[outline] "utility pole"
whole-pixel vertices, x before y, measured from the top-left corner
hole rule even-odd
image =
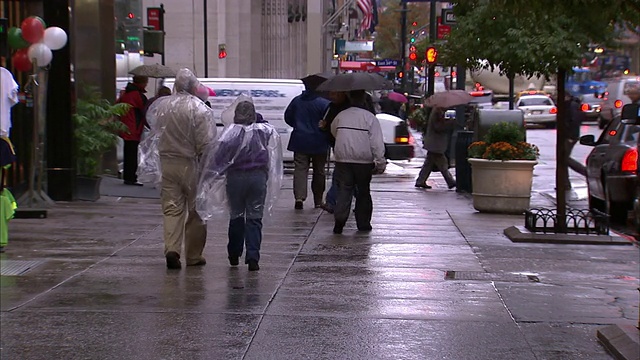
[[[406,2],[401,0],[402,7],[401,14],[401,53],[400,55],[402,71],[403,75],[401,79],[401,88],[402,92],[405,92],[406,86],[406,80],[407,76],[406,67],[407,62],[406,55],[407,31],[407,13],[408,11]]]
[[[203,17],[204,37],[204,77],[208,79],[208,17],[207,0],[203,0],[203,11],[204,19]]]
[[[436,0],[430,0],[430,24],[429,37],[430,45],[435,44],[437,32],[436,2]],[[427,97],[428,97],[434,94],[435,86],[435,68],[436,64],[429,64],[428,71],[428,82]]]

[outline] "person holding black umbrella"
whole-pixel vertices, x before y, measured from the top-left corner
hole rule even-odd
[[[374,114],[366,108],[366,94],[364,90],[353,90],[348,93],[349,101],[352,106],[337,115],[331,125],[331,132],[336,139],[335,150],[335,177],[337,185],[337,199],[334,211],[335,222],[333,232],[335,234],[341,234],[349,216],[353,195],[356,188],[355,220],[359,231],[372,231],[371,221],[373,206],[370,190],[370,185],[373,173],[380,174],[384,172],[386,167],[385,149],[382,132],[379,122]]]
[[[294,172],[293,191],[295,199],[295,209],[303,209],[303,204],[306,199],[308,191],[307,182],[310,164],[313,166],[312,189],[315,209],[323,206],[323,197],[326,184],[325,177],[325,167],[329,142],[326,136],[317,125],[324,116],[330,101],[320,96],[315,90],[323,78],[317,74],[308,76],[302,79],[306,89],[293,99],[285,111],[284,118],[286,123],[293,128],[287,149],[294,153]]]

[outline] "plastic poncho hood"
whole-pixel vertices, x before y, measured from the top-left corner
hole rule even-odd
[[[194,74],[188,69],[180,69],[177,74],[173,94],[157,100],[153,109],[149,109],[147,116],[152,128],[148,136],[140,143],[139,154],[138,180],[144,183],[160,184],[162,171],[161,166],[161,159],[180,159],[197,162],[216,135],[214,112],[200,100],[195,94],[200,85]]]

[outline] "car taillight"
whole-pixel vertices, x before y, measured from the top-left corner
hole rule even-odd
[[[627,150],[624,155],[622,159],[621,166],[621,171],[626,172],[636,172],[637,170],[638,153],[637,148],[632,148],[628,150]]]
[[[556,107],[552,107],[549,111],[550,114],[557,114],[557,109]]]
[[[623,102],[620,100],[616,100],[614,103],[615,108],[621,108],[623,106]]]
[[[399,136],[401,137],[396,137],[395,140],[396,143],[403,143],[408,144],[410,140],[411,139],[407,136]]]
[[[589,111],[590,107],[589,104],[582,104],[581,109],[584,113],[585,112]]]

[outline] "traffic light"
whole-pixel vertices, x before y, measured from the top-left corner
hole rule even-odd
[[[416,40],[416,36],[417,36],[416,32],[417,22],[415,21],[412,22],[412,27],[413,27],[410,31],[410,44],[415,44]]]
[[[225,44],[219,44],[219,48],[218,57],[219,59],[223,59],[227,57],[226,46]]]
[[[402,77],[403,79],[404,74],[401,70],[399,73],[398,71],[397,77],[401,79]]]
[[[431,65],[436,63],[437,61],[437,54],[438,54],[437,50],[434,46],[430,46],[426,49],[425,53],[425,57],[427,64]]]
[[[416,61],[417,59],[417,52],[416,54],[417,49],[415,45],[410,45],[409,50],[410,51],[409,55],[409,59],[412,61]]]

